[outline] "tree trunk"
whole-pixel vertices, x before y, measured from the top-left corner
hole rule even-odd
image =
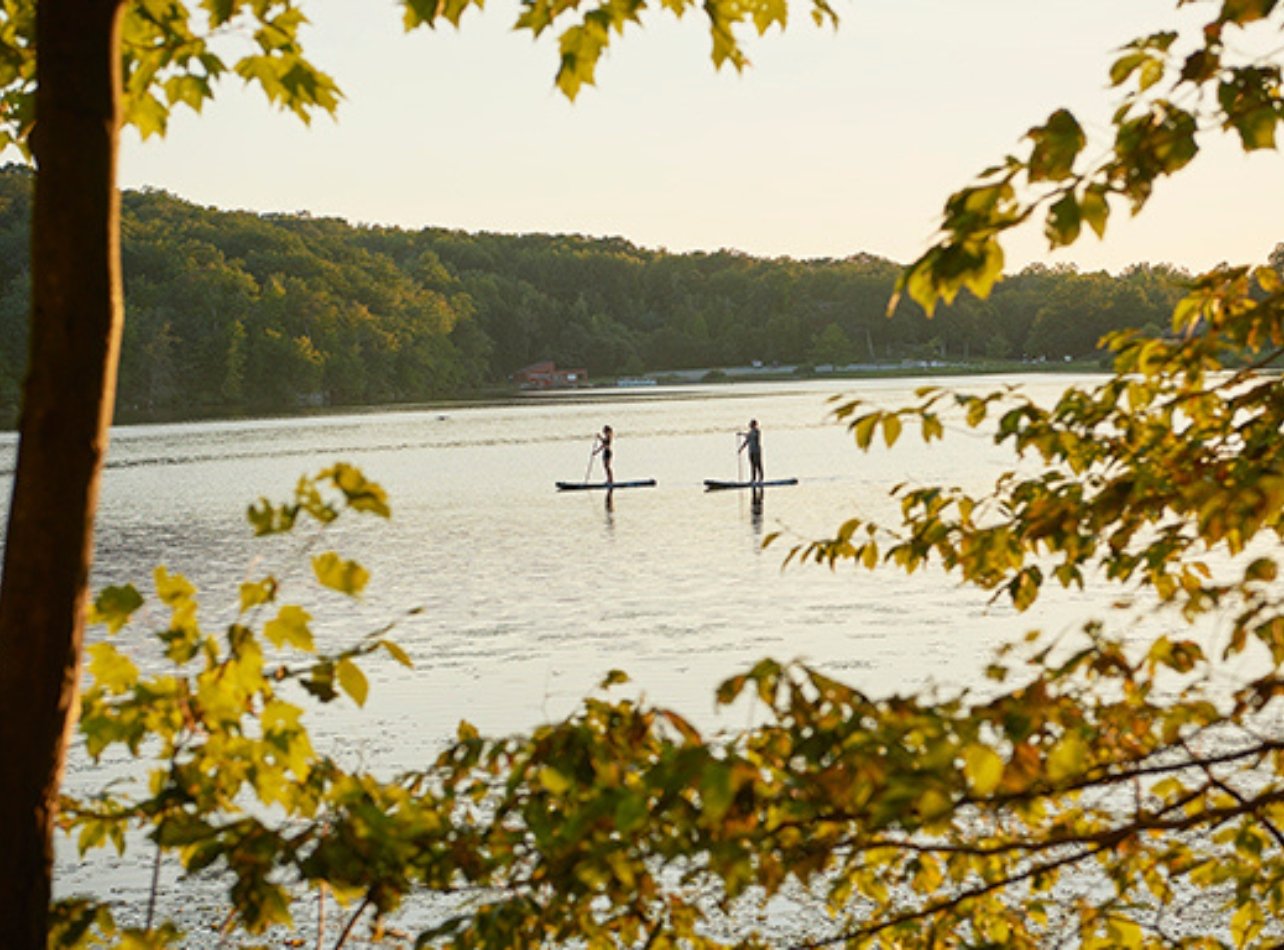
[[[0,856],[0,946],[10,950],[44,950],[51,888],[53,823],[67,746],[76,717],[87,582],[92,548],[92,527],[114,393],[123,307],[119,260],[116,166],[119,124],[119,25],[123,0],[41,0],[37,5],[37,124],[31,140],[37,168],[32,240],[32,322],[18,456],[0,584]]]

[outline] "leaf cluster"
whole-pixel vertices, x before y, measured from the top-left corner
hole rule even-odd
[[[1179,172],[1196,158],[1207,135],[1228,132],[1236,135],[1244,151],[1275,148],[1276,127],[1284,116],[1279,66],[1273,59],[1242,51],[1284,28],[1284,13],[1275,0],[1227,0],[1203,5],[1216,10],[1198,30],[1157,32],[1124,45],[1109,70],[1109,83],[1122,94],[1109,123],[1114,137],[1103,157],[1091,157],[1084,125],[1070,110],[1060,109],[1027,132],[1028,151],[1008,156],[947,201],[937,242],[902,273],[890,310],[903,292],[931,312],[940,301],[949,302],[964,288],[983,296],[1002,276],[1004,258],[1001,241],[1008,231],[1040,216],[1051,249],[1074,244],[1086,227],[1103,238],[1112,213],[1122,206],[1135,215],[1143,209],[1160,180]]]
[[[859,400],[842,402],[835,410],[862,449],[870,449],[878,432],[890,447],[906,427],[917,428],[926,443],[942,438],[948,424],[977,429],[1035,463],[1003,474],[989,494],[975,495],[948,486],[898,486],[903,521],[890,529],[858,518],[847,521],[833,538],[794,547],[790,555],[830,564],[849,559],[871,568],[887,560],[910,572],[934,559],[972,584],[1003,593],[1019,610],[1031,606],[1045,581],[1081,588],[1095,577],[1147,588],[1190,620],[1213,610],[1236,611],[1227,653],[1237,653],[1252,635],[1277,652],[1273,619],[1279,604],[1272,589],[1279,570],[1273,547],[1284,535],[1281,514],[1284,465],[1279,436],[1284,420],[1284,397],[1277,374],[1261,372],[1281,355],[1284,327],[1280,277],[1270,268],[1221,270],[1201,278],[1174,311],[1171,335],[1159,339],[1126,332],[1107,338],[1116,355],[1115,373],[1098,387],[1069,387],[1052,407],[1044,408],[1012,388],[983,394],[953,394],[936,387],[921,388],[917,405],[866,412]],[[1244,559],[1233,575],[1214,568],[1251,550],[1261,555]]]
[[[123,123],[136,127],[143,138],[165,133],[172,110],[180,105],[198,112],[214,97],[218,82],[229,73],[260,89],[270,102],[309,123],[316,113],[335,113],[342,95],[335,81],[307,57],[300,42],[300,30],[307,22],[299,0],[199,0],[191,4],[175,0],[120,0],[123,13],[121,32]],[[614,36],[637,24],[650,6],[643,0],[605,0],[596,4],[569,0],[525,0],[513,26],[538,36],[556,25],[560,58],[554,83],[572,101],[584,85],[595,83],[597,65]],[[5,0],[0,8],[0,150],[11,144],[28,151],[27,140],[35,122],[35,0]],[[749,63],[736,29],[748,24],[760,35],[787,23],[788,5],[782,0],[756,0],[695,4],[687,0],[663,0],[654,6],[679,18],[697,8],[707,17],[713,63],[741,69]],[[482,5],[480,0],[401,0],[404,28],[435,27],[443,21],[457,27],[469,8]],[[818,24],[838,22],[827,0],[811,0],[812,18]]]
[[[140,788],[107,788],[83,799],[63,796],[58,821],[82,853],[110,844],[123,853],[134,832],[145,833],[159,853],[173,856],[188,874],[213,866],[229,872],[233,921],[251,932],[290,922],[291,897],[277,879],[285,868],[320,867],[328,860],[355,866],[361,830],[372,820],[365,779],[315,751],[291,692],[297,688],[326,703],[344,694],[362,706],[370,688],[358,660],[380,651],[409,666],[409,657],[381,629],[334,653],[317,653],[310,613],[296,604],[281,603],[281,583],[271,574],[242,582],[236,618],[220,635],[202,626],[196,587],[185,578],[158,567],[152,582],[160,619],[155,618],[141,593],[131,585],[106,588],[93,600],[89,620],[105,627],[109,637],[88,646],[79,728],[88,756],[98,762],[111,748],[152,764]],[[292,500],[277,505],[263,499],[248,511],[256,534],[289,532],[305,517],[322,529],[346,511],[390,517],[385,492],[353,466],[340,462],[298,482]],[[107,904],[81,899],[58,902],[52,946],[83,946],[97,939],[120,940],[120,946],[169,946],[181,940],[177,928],[148,921],[143,931],[117,928]],[[328,551],[312,559],[314,579],[320,585],[351,597],[360,596],[368,575],[361,566]],[[148,675],[116,641],[121,630],[150,626],[161,672]],[[348,896],[339,874],[320,872],[336,892]],[[340,846],[330,836],[354,839]]]
[[[121,121],[136,128],[143,138],[166,132],[170,113],[180,105],[198,112],[214,97],[218,81],[229,72],[260,87],[271,102],[308,122],[317,111],[333,113],[341,97],[336,82],[307,59],[299,42],[299,29],[307,22],[297,3],[287,0],[203,0],[191,5],[176,0],[129,0],[123,2],[120,47],[122,66]],[[29,154],[28,137],[35,123],[36,3],[32,0],[5,0],[0,17],[0,148],[14,144]]]

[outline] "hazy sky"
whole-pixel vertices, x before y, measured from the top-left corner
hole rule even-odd
[[[557,42],[510,31],[516,4],[496,2],[456,30],[404,32],[392,0],[313,0],[305,41],[314,59],[337,78],[346,96],[336,121],[321,117],[308,128],[232,78],[203,115],[177,114],[167,138],[141,144],[128,132],[121,170],[125,187],[156,186],[201,204],[266,211],[305,211],[367,223],[507,232],[563,232],[623,236],[639,244],[679,251],[728,247],[763,256],[841,257],[863,251],[905,262],[921,252],[934,230],[944,198],[983,168],[1019,146],[1023,132],[1062,104],[1077,109],[1099,135],[1117,97],[1104,83],[1111,52],[1126,40],[1172,23],[1174,0],[837,0],[840,30],[818,29],[797,5],[788,31],[749,41],[750,70],[714,72],[701,17],[653,14],[612,48],[598,69],[598,82],[571,105],[553,88]],[[1144,215],[1129,223],[1121,209],[1104,243],[1090,237],[1050,258],[1036,227],[1007,246],[1010,268],[1038,259],[1116,271],[1141,259],[1201,268],[1223,261],[1258,262],[1284,237],[1284,192],[1276,153],[1247,156],[1229,146],[1213,150],[1160,191]]]

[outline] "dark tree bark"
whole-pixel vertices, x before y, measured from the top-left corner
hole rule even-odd
[[[0,587],[0,879],[0,946],[8,950],[45,950],[51,884],[53,822],[69,736],[75,721],[93,521],[113,399],[122,317],[116,178],[120,88],[119,26],[123,0],[40,0],[37,7],[37,124],[31,140],[37,168],[32,240],[33,303],[28,372],[24,393],[18,457]]]

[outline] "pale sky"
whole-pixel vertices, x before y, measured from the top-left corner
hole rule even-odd
[[[465,18],[463,28],[405,33],[392,0],[316,0],[302,4],[312,21],[304,40],[314,60],[336,77],[346,96],[335,121],[323,116],[307,127],[231,77],[202,116],[177,113],[166,139],[143,142],[127,131],[120,174],[124,187],[158,187],[205,206],[337,216],[358,223],[508,232],[551,232],[622,236],[642,246],[680,251],[734,248],[759,256],[842,257],[862,251],[906,262],[925,249],[947,195],[1016,148],[1024,132],[1060,105],[1074,108],[1098,136],[1118,96],[1105,86],[1111,51],[1129,39],[1173,24],[1175,0],[836,0],[840,29],[817,28],[797,5],[788,31],[749,40],[750,70],[714,72],[702,19],[655,13],[613,45],[598,69],[598,83],[570,104],[553,88],[557,39],[510,31],[517,4],[498,2]],[[1261,262],[1284,233],[1283,163],[1275,152],[1246,157],[1234,147],[1216,148],[1167,184],[1135,222],[1120,208],[1104,243],[1091,236],[1051,257],[1036,226],[1007,245],[1010,271],[1034,260],[1116,271],[1135,261],[1169,262],[1197,270],[1222,262]]]

